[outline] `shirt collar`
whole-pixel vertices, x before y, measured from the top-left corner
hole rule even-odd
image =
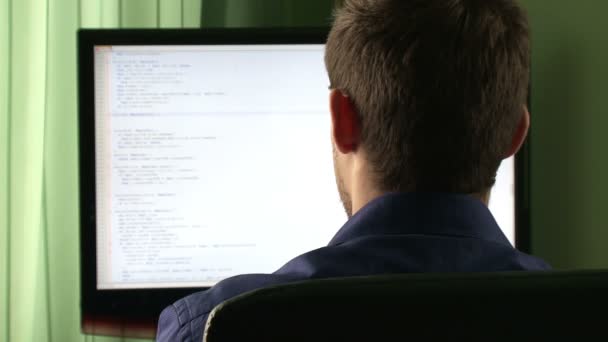
[[[512,246],[501,230],[486,205],[474,197],[464,194],[438,193],[389,193],[373,200],[361,209],[346,222],[329,243],[330,246],[340,244],[350,240],[364,236],[419,234],[475,238],[491,241],[510,246]]]

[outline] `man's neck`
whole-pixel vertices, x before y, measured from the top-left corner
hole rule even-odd
[[[487,206],[489,206],[490,194],[491,193],[489,190],[482,193],[474,193],[469,195],[479,200],[485,204]]]
[[[353,190],[351,195],[352,205],[352,215],[353,215],[370,202],[379,197],[383,195],[389,193],[385,191],[381,191],[370,182],[368,177],[363,180],[359,182],[355,182]],[[470,196],[482,202],[484,205],[489,206],[490,195],[491,191],[487,191],[482,193],[476,193],[470,194]]]
[[[352,178],[353,180],[351,191],[352,211],[352,215],[356,214],[359,210],[375,199],[387,193],[386,191],[381,191],[376,185],[371,176],[371,172],[368,168],[368,163],[361,163],[353,168]]]
[[[363,158],[361,159],[355,159],[350,179],[352,181],[350,190],[350,196],[352,207],[352,215],[354,215],[362,208],[375,199],[383,195],[388,193],[388,191],[381,191],[374,180],[373,174],[369,167],[369,163]],[[489,205],[491,189],[486,191],[470,194],[470,196],[479,200],[487,206]]]

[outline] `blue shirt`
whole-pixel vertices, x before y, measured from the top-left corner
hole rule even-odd
[[[254,274],[232,277],[220,282],[209,290],[195,293],[178,301],[164,310],[159,319],[157,341],[201,341],[207,316],[214,307],[223,301],[245,292],[262,287],[307,279],[397,273],[428,272],[481,272],[527,270],[546,270],[550,268],[544,261],[514,249],[499,227],[485,204],[471,196],[458,194],[394,193],[377,198],[356,213],[337,233],[327,246],[309,252],[294,258],[273,274]]]

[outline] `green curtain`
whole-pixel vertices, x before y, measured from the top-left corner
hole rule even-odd
[[[79,27],[93,28],[142,27],[200,27],[201,0],[0,0],[0,316],[0,341],[117,341],[122,339],[85,336],[80,333],[79,281],[78,160],[77,154],[76,32]]]

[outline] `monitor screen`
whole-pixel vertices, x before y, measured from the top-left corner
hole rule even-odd
[[[230,276],[246,273],[270,273],[300,254],[326,245],[347,219],[337,191],[331,149],[328,78],[324,63],[325,29],[309,32],[224,29],[220,30],[81,30],[79,43],[81,186],[83,310],[110,316],[120,307],[152,315],[184,294],[213,285]],[[516,227],[516,162],[508,158],[500,167],[490,201],[490,209],[509,240],[514,244]]]
[[[324,64],[324,46],[320,44],[266,44],[262,45],[95,45],[95,106],[97,278],[97,289],[120,289],[212,286],[226,277],[246,273],[271,273],[296,255],[326,245],[346,219],[336,188],[332,161],[328,104],[328,79]],[[508,237],[514,241],[514,164],[509,160],[502,164],[491,202],[491,209]]]
[[[224,278],[243,273],[271,273],[294,256],[326,245],[346,219],[336,188],[333,172],[328,107],[328,83],[323,60],[323,44],[275,45],[120,46],[95,46],[95,120],[97,160],[96,168],[97,220],[97,284],[99,289],[167,287],[210,287]]]

